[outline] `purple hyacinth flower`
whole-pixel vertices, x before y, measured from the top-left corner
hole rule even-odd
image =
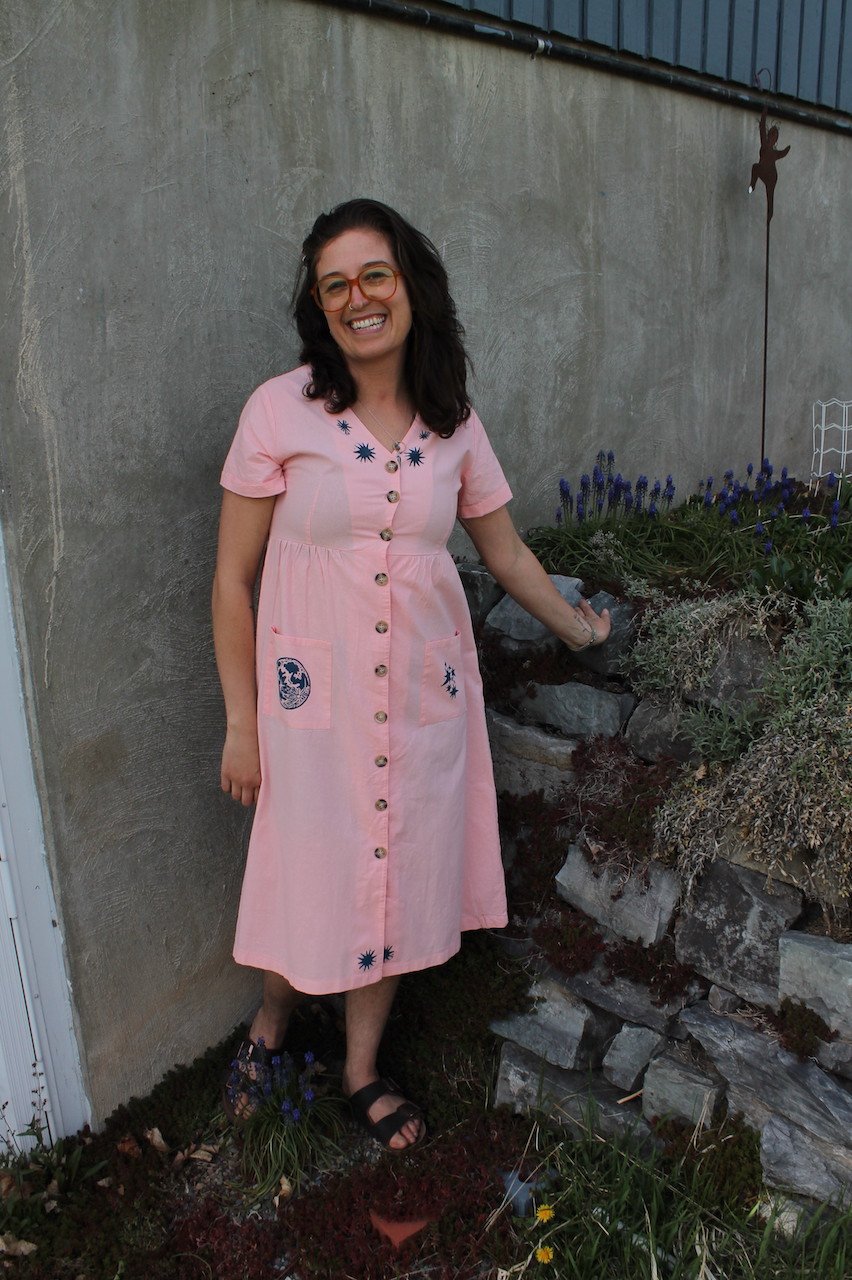
[[[707,508],[712,507],[713,503],[713,495],[711,491],[707,490],[704,496],[703,505]]]
[[[754,464],[750,462],[747,466],[746,471],[747,469],[747,474],[750,478],[752,476],[754,468]]]
[[[811,514],[810,509],[806,506],[801,513],[801,517],[803,521],[807,521],[811,519]]]
[[[312,1065],[315,1061],[315,1056],[313,1052],[309,1050],[304,1055],[304,1061],[306,1065]]]
[[[826,479],[826,483],[829,488],[834,488],[837,486],[838,480],[836,475],[832,469]]]
[[[765,527],[761,521],[758,521],[755,526],[755,534],[758,536],[763,536],[765,533]]]
[[[736,509],[731,510],[729,515],[730,523],[734,526],[738,525],[740,521],[739,515]]]
[[[771,540],[767,540],[765,543],[763,548],[764,554],[769,554],[773,548],[773,544]]]

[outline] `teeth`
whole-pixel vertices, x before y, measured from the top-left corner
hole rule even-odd
[[[374,316],[350,322],[350,327],[355,330],[361,330],[371,328],[377,328],[383,325],[385,316]]]

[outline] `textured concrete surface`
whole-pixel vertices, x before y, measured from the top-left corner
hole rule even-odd
[[[584,69],[299,0],[259,4],[254,0],[6,1],[0,13],[0,222],[3,239],[2,511],[37,770],[95,1117],[219,1037],[251,1005],[256,984],[228,959],[247,818],[217,793],[222,718],[207,621],[220,466],[242,402],[260,380],[293,364],[298,349],[286,309],[300,240],[319,209],[364,192],[398,205],[433,236],[448,265],[476,369],[475,397],[517,496],[513,509],[521,527],[552,518],[559,475],[589,469],[598,447],[612,447],[624,473],[673,474],[683,494],[703,475],[758,459],[763,307],[763,207],[745,194],[757,142],[757,115]],[[809,402],[842,393],[850,340],[851,228],[841,194],[850,188],[852,155],[845,138],[785,123],[781,139],[792,148],[779,180],[773,226],[768,447],[775,461],[802,471],[810,462]]]

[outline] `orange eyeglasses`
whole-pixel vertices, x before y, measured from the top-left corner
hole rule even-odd
[[[357,284],[362,294],[371,300],[384,301],[392,297],[396,291],[399,279],[403,274],[385,263],[376,263],[367,266],[355,277],[350,279],[341,274],[333,273],[322,278],[311,289],[311,293],[317,305],[325,312],[335,312],[343,309],[350,302],[353,285]]]

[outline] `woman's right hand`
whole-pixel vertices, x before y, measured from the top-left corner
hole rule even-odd
[[[243,729],[228,728],[223,750],[221,770],[221,789],[246,807],[256,803],[261,782],[260,761],[256,726]]]

